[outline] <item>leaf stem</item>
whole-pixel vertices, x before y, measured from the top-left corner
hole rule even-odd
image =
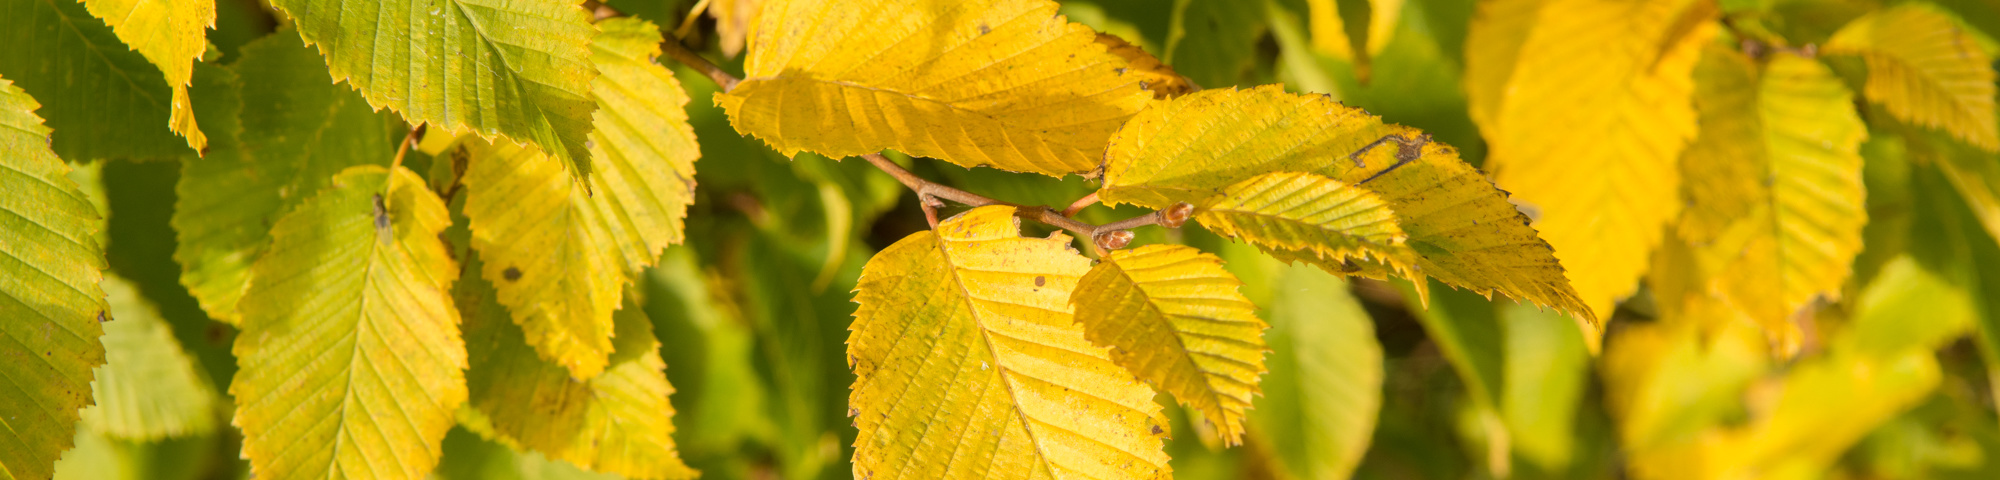
[[[412,144],[421,138],[427,124],[418,124],[410,129],[399,145],[397,152],[389,168],[389,176],[386,181],[382,198],[384,212],[389,211],[389,199],[394,197],[389,193],[393,192],[393,188],[397,170],[401,168],[405,157]]]
[[[741,81],[723,69],[682,45],[679,39],[673,38],[665,38],[661,44],[663,53],[679,62],[705,74],[726,92],[732,90]]]

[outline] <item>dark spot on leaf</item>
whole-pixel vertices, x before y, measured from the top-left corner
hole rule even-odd
[[[977,27],[981,35],[989,34],[991,30],[989,26],[981,22]]]
[[[1115,68],[1115,72],[1122,75],[1122,74],[1126,73],[1127,69],[1123,67]]]
[[[381,194],[373,194],[373,211],[375,227],[378,231],[387,231],[390,227],[390,221],[384,200]]]
[[[1046,282],[1045,277],[1041,276],[1037,276],[1034,280],[1036,287],[1045,286]]]
[[[109,321],[104,311],[97,314],[97,321],[102,323]]]
[[[511,282],[512,281],[518,281],[522,274],[518,268],[510,266],[503,271],[503,275],[504,279]]]
[[[1154,435],[1159,435],[1164,433],[1163,429],[1158,425],[1151,425],[1151,433]]]

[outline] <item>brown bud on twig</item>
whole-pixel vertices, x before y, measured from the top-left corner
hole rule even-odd
[[[1161,212],[1160,225],[1170,228],[1179,228],[1191,217],[1194,212],[1194,208],[1191,204],[1184,202],[1177,202]]]
[[[1093,240],[1095,245],[1102,250],[1113,250],[1120,249],[1128,245],[1135,236],[1130,230],[1114,230],[1095,234]]]

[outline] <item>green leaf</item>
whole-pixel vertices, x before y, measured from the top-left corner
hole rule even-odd
[[[505,145],[476,145],[463,182],[469,188],[465,211],[473,231],[472,244],[487,260],[481,274],[495,281],[501,299],[541,355],[569,369],[572,376],[587,380],[603,370],[611,348],[612,311],[619,306],[623,286],[643,269],[655,263],[665,246],[683,240],[683,217],[694,196],[693,163],[700,153],[684,110],[688,98],[670,72],[653,62],[660,35],[653,25],[629,18],[604,22],[593,60],[603,72],[592,84],[593,98],[606,106],[595,113],[600,128],[590,135],[597,172],[583,183],[573,182],[558,163],[534,149]]]
[[[185,142],[165,127],[171,117],[172,94],[159,69],[121,42],[110,28],[89,13],[84,5],[72,0],[16,0],[0,5],[0,46],[0,73],[18,83],[19,87],[50,105],[39,113],[53,132],[48,145],[60,157],[74,162],[107,158],[151,158],[175,156],[189,151]]]
[[[450,221],[443,203],[426,189],[422,179],[406,169],[391,171],[375,166],[356,166],[337,175],[330,186],[281,219],[274,228],[272,251],[253,267],[253,282],[242,304],[242,330],[234,349],[241,367],[230,389],[238,404],[234,423],[244,431],[243,453],[257,478],[272,479],[371,477],[389,479],[421,479],[437,463],[440,442],[453,423],[453,412],[466,398],[463,373],[467,361],[449,291],[458,270],[438,236]]]
[[[525,447],[588,469],[645,479],[692,478],[698,474],[681,462],[673,437],[675,409],[667,400],[674,389],[668,384],[650,320],[635,306],[628,305],[616,315],[616,349],[605,372],[586,381],[573,380],[565,367],[541,359],[498,301],[492,285],[483,278],[469,277],[460,281],[454,294],[463,315],[466,345],[470,366],[466,377],[470,407],[487,416],[494,433]],[[477,271],[477,259],[468,262],[468,271]]]
[[[243,109],[241,141],[219,138],[209,156],[184,162],[172,219],[177,241],[174,256],[183,269],[181,281],[212,318],[235,324],[242,318],[237,306],[249,284],[252,265],[271,248],[271,226],[331,182],[334,174],[349,167],[368,164],[387,165],[393,157],[396,143],[385,134],[393,120],[375,112],[350,89],[327,81],[319,58],[295,36],[282,33],[271,35],[245,46],[233,70],[240,76]],[[221,123],[203,111],[212,128]]]
[[[169,129],[186,137],[189,147],[199,152],[206,150],[207,138],[197,126],[188,91],[194,71],[193,65],[204,53],[208,45],[204,35],[207,28],[215,26],[215,0],[89,0],[83,2],[91,14],[105,21],[119,38],[161,70],[172,92]]]
[[[1198,85],[1211,88],[1232,86],[1241,83],[1257,55],[1257,43],[1264,30],[1262,2],[1254,1],[1176,0],[1164,57],[1167,63]]]
[[[1384,354],[1376,339],[1372,320],[1348,291],[1348,284],[1333,274],[1300,265],[1284,267],[1271,279],[1278,287],[1268,310],[1273,327],[1266,333],[1273,349],[1262,401],[1249,414],[1267,446],[1274,449],[1280,465],[1295,479],[1346,479],[1360,463],[1371,442],[1383,400]]]
[[[1255,306],[1237,290],[1241,282],[1223,267],[1220,258],[1190,247],[1174,245],[1148,245],[1141,248],[1111,251],[1079,281],[1069,301],[1076,307],[1075,317],[1093,343],[1111,348],[1112,360],[1201,413],[1228,445],[1240,445],[1244,427],[1244,411],[1250,407],[1264,369],[1264,322],[1255,316]]]
[[[587,471],[565,462],[556,461],[534,452],[518,452],[503,443],[486,439],[466,428],[452,429],[443,442],[443,458],[433,476],[440,480],[623,480],[622,476]]]
[[[90,403],[93,368],[105,362],[105,350],[99,339],[107,309],[100,283],[106,263],[94,237],[103,223],[94,206],[67,176],[70,169],[49,148],[49,130],[35,114],[39,104],[8,80],[0,77],[0,240],[0,320],[0,356],[10,360],[0,363],[0,374],[13,387],[0,390],[0,416],[6,428],[0,431],[0,475],[16,478],[49,478],[53,463],[71,444],[79,409]]]
[[[590,63],[591,17],[573,1],[411,0],[274,0],[270,5],[294,20],[301,38],[324,53],[334,81],[347,80],[376,108],[387,107],[402,114],[411,124],[429,124],[436,134],[472,132],[490,140],[499,135],[538,146],[563,161],[579,183],[593,171],[586,141],[595,104],[588,96],[597,71]]]
[[[1507,426],[1509,442],[1517,452],[1549,471],[1565,471],[1575,457],[1578,434],[1575,427],[1580,401],[1588,384],[1591,355],[1572,319],[1525,305],[1502,305],[1500,312],[1506,352],[1502,367],[1504,384],[1501,389],[1500,404],[1502,418]]]
[[[92,385],[95,404],[82,410],[81,417],[96,428],[119,439],[149,441],[211,432],[215,429],[218,399],[208,380],[174,337],[170,327],[153,304],[142,297],[134,285],[122,278],[108,275],[100,284],[106,293],[112,319],[104,325],[105,364],[97,368]]]

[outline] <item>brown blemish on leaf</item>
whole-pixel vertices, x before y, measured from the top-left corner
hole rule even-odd
[[[1035,285],[1038,287],[1045,286],[1046,282],[1046,278],[1043,276],[1037,276],[1034,280]]]
[[[508,281],[518,281],[522,275],[521,271],[518,268],[510,266],[503,271],[503,278]]]

